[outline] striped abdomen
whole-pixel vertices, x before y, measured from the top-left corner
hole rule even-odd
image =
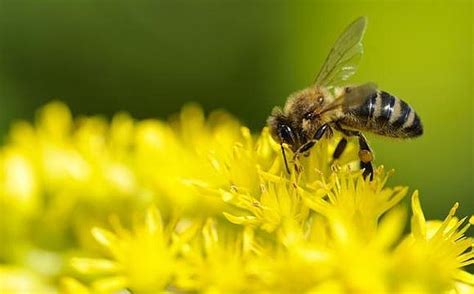
[[[370,96],[361,104],[355,107],[348,109],[346,113],[347,117],[342,122],[347,125],[358,129],[370,131],[381,135],[393,137],[416,137],[422,135],[423,129],[420,119],[412,107],[402,100],[395,97],[384,91],[378,91]]]

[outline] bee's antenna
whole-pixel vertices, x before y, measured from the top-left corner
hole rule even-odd
[[[283,143],[280,144],[283,157],[286,169],[286,171],[289,173],[287,174],[291,174],[288,164],[286,155],[285,150],[283,146]]]

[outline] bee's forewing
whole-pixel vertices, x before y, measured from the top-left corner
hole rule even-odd
[[[375,83],[366,83],[359,86],[351,87],[349,91],[344,93],[338,97],[333,101],[327,105],[322,109],[317,112],[320,114],[331,111],[337,109],[343,108],[345,109],[359,106],[362,103],[369,97],[377,92],[377,87]]]
[[[328,87],[337,85],[341,82],[346,80],[355,73],[360,59],[363,53],[362,39],[364,34],[367,22],[366,17],[360,17],[349,25],[336,41],[324,63],[315,81],[315,85]]]
[[[345,93],[342,98],[343,99],[343,103],[342,105],[346,108],[351,108],[355,106],[359,106],[362,103],[367,99],[377,92],[377,87],[375,83],[367,83],[359,86],[353,87],[351,88],[349,92]]]

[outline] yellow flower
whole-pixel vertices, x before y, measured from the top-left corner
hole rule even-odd
[[[375,170],[374,181],[363,180],[360,172],[350,172],[341,170],[333,175],[331,187],[325,198],[313,195],[308,195],[305,199],[308,206],[321,215],[325,216],[330,227],[335,240],[342,243],[349,242],[369,240],[377,233],[376,230],[381,216],[391,209],[403,199],[407,192],[407,187],[400,187],[390,188],[384,187],[389,175],[385,174],[383,168]]]
[[[391,292],[392,258],[392,248],[402,235],[405,214],[402,208],[393,208],[382,218],[380,211],[371,209],[371,203],[390,203],[391,208],[407,192],[402,190],[397,192],[377,186],[363,180],[360,174],[343,172],[337,175],[337,185],[328,192],[329,197],[319,197],[318,207],[324,207],[326,214],[312,214],[300,225],[294,222],[286,222],[277,236],[281,246],[271,254],[261,272],[266,272],[264,282],[274,291],[288,293],[314,292],[343,293],[351,292],[372,293]],[[367,220],[371,221],[370,231],[363,225]],[[380,178],[383,171],[379,170],[376,178]],[[366,214],[361,213],[360,209],[367,209]],[[342,215],[333,214],[336,210]],[[393,198],[393,202],[385,202]],[[383,209],[383,205],[378,206]]]
[[[473,239],[468,236],[467,217],[460,220],[455,217],[457,203],[444,221],[426,221],[416,191],[412,198],[411,233],[405,234],[404,229],[408,215],[401,202],[409,188],[385,186],[389,175],[380,167],[376,169],[373,181],[364,180],[358,168],[357,142],[350,139],[346,150],[338,160],[331,159],[340,135],[320,140],[310,153],[295,162],[291,151],[285,146],[292,172],[288,174],[283,163],[280,145],[273,141],[266,127],[256,135],[227,113],[218,110],[207,116],[197,105],[188,105],[168,122],[156,120],[135,120],[125,113],[116,114],[110,122],[98,116],[74,118],[64,104],[55,101],[39,111],[35,124],[21,122],[14,125],[0,154],[0,211],[2,220],[0,250],[0,290],[18,292],[39,289],[52,292],[50,284],[66,293],[112,293],[122,291],[141,293],[178,292],[235,293],[459,293],[473,291],[474,277],[464,269],[474,262]]]
[[[23,294],[34,293],[57,293],[51,284],[50,286],[41,276],[36,273],[26,269],[18,267],[10,266],[0,266],[0,293],[5,294],[12,294],[19,293]]]
[[[472,215],[466,224],[467,217],[460,220],[454,216],[459,205],[455,204],[444,221],[426,221],[419,200],[418,193],[415,193],[412,198],[412,206],[413,214],[411,222],[412,233],[400,244],[397,255],[399,266],[404,268],[398,272],[403,276],[402,280],[407,288],[413,288],[413,285],[431,292],[443,290],[446,291],[455,287],[462,292],[467,290],[474,291],[474,275],[461,269],[466,266],[474,263],[474,239],[464,235],[474,221]]]
[[[182,114],[169,124],[151,120],[141,122],[137,125],[134,145],[136,150],[133,156],[136,165],[137,173],[161,204],[167,211],[179,209],[189,214],[214,214],[222,209],[222,203],[214,197],[201,197],[193,185],[189,185],[189,179],[193,179],[197,182],[211,183],[219,186],[227,184],[224,177],[217,173],[212,164],[212,157],[219,156],[225,156],[232,151],[232,145],[241,140],[241,134],[237,122],[229,116],[217,115],[208,121],[205,121],[202,110],[193,105],[184,108]]]
[[[0,188],[3,192],[0,196],[0,203],[6,206],[19,211],[24,215],[30,215],[36,212],[40,205],[39,185],[32,162],[22,153],[12,148],[9,148],[0,153],[0,160],[1,168],[0,172],[1,184]]]
[[[207,184],[206,188],[219,195],[226,202],[239,209],[223,213],[228,220],[236,224],[255,225],[266,231],[271,232],[275,231],[285,222],[294,221],[302,225],[308,217],[309,211],[308,205],[304,203],[304,195],[310,195],[314,198],[320,198],[327,194],[330,186],[326,181],[326,176],[329,170],[336,166],[332,161],[332,156],[338,137],[334,138],[329,141],[322,141],[313,152],[319,156],[312,156],[302,159],[299,169],[307,172],[294,172],[288,175],[284,167],[281,154],[280,146],[271,139],[268,129],[264,128],[255,144],[248,144],[246,148],[242,146],[235,146],[234,155],[237,159],[229,164],[224,163],[219,165],[229,166],[230,170],[243,169],[252,173],[239,172],[229,187],[211,187]],[[345,156],[340,159],[339,164],[350,164],[355,158],[350,146]],[[246,179],[250,176],[254,182],[252,186],[238,184],[247,182]],[[291,151],[287,149],[287,154],[291,157]],[[247,166],[249,161],[253,166]],[[265,152],[258,152],[265,149]]]
[[[177,286],[187,291],[191,290],[206,293],[241,293],[258,289],[259,285],[258,280],[258,274],[252,266],[252,260],[257,257],[254,254],[253,234],[251,230],[245,228],[243,232],[231,232],[217,229],[215,220],[209,219],[205,224],[202,231],[202,236],[187,246],[183,250],[183,260],[185,265],[180,269],[176,283]]]
[[[176,270],[176,257],[180,244],[178,235],[173,239],[170,231],[165,230],[160,216],[156,208],[152,207],[147,212],[143,223],[136,224],[132,231],[126,230],[115,220],[115,232],[99,228],[95,228],[91,231],[95,238],[107,251],[109,258],[75,258],[71,260],[72,267],[80,273],[98,277],[92,284],[94,290],[100,292],[111,292],[130,287],[132,291],[142,292],[164,290],[170,283]]]
[[[257,225],[267,232],[273,232],[286,222],[296,222],[302,225],[308,217],[309,211],[308,207],[304,203],[302,197],[303,190],[294,186],[291,182],[286,179],[277,177],[274,180],[266,181],[262,179],[261,184],[261,190],[258,196],[254,196],[244,191],[240,192],[238,186],[230,191],[222,191],[222,196],[225,201],[251,213],[251,215],[236,216],[232,214],[224,212],[224,214],[229,221],[236,224]],[[264,177],[264,172],[260,174]]]
[[[65,277],[61,279],[60,284],[61,293],[72,294],[92,294],[92,290],[77,280],[73,278],[67,277]]]

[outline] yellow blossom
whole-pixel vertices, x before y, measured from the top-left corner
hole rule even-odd
[[[73,278],[67,277],[65,277],[61,279],[60,285],[61,293],[74,294],[91,294],[92,290],[80,282]]]
[[[176,284],[179,288],[207,293],[239,293],[257,290],[260,284],[254,282],[258,282],[258,274],[252,264],[253,260],[256,256],[254,254],[253,234],[251,230],[245,228],[243,232],[226,232],[222,230],[218,231],[214,220],[208,219],[202,230],[202,235],[192,243],[183,248],[183,260],[185,265],[178,273],[178,278]]]
[[[405,187],[400,187],[390,188],[384,187],[388,177],[384,172],[382,167],[375,171],[375,181],[369,181],[362,178],[359,172],[352,173],[342,170],[338,173],[333,175],[331,188],[327,194],[327,198],[317,197],[313,195],[308,195],[305,200],[308,206],[326,218],[335,238],[342,243],[347,242],[353,242],[360,239],[367,240],[371,238],[375,234],[379,219],[383,214],[392,208],[401,201],[406,194],[408,189]]]
[[[414,285],[427,291],[436,291],[453,289],[453,287],[459,288],[463,293],[468,289],[474,292],[474,275],[464,270],[463,267],[474,263],[474,239],[464,235],[467,231],[473,222],[473,216],[468,220],[464,218],[460,220],[454,217],[459,204],[455,204],[444,221],[426,221],[419,200],[418,193],[414,193],[412,200],[412,206],[413,214],[411,222],[412,232],[400,245],[397,252],[399,266],[405,269],[399,272],[403,277],[404,282],[403,286],[410,287]]]
[[[96,280],[92,283],[92,288],[100,292],[110,292],[122,289],[129,288],[133,291],[142,292],[163,290],[169,285],[176,270],[176,255],[179,249],[178,237],[172,239],[171,233],[163,227],[162,220],[156,208],[151,207],[147,212],[143,222],[135,225],[133,231],[127,231],[115,220],[115,232],[99,228],[95,228],[91,231],[95,238],[107,251],[109,258],[73,258],[70,265],[81,274],[97,276]]]
[[[9,266],[0,266],[0,293],[5,294],[14,294],[19,293],[23,294],[34,293],[56,293],[57,291],[49,284],[41,276],[36,273],[29,270],[23,269],[19,267]]]
[[[469,235],[467,218],[456,219],[457,203],[444,221],[426,221],[416,191],[412,198],[412,212],[409,216],[402,202],[409,188],[387,186],[388,173],[381,167],[376,168],[373,181],[365,180],[358,168],[357,143],[350,139],[346,150],[338,160],[331,159],[340,135],[320,140],[308,155],[294,162],[291,151],[285,146],[291,171],[288,175],[283,162],[280,146],[271,137],[266,127],[254,134],[226,112],[216,111],[206,117],[202,109],[191,103],[167,122],[154,119],[136,120],[125,113],[116,114],[110,121],[98,116],[74,118],[64,103],[52,102],[39,111],[35,123],[21,122],[14,124],[0,153],[0,234],[0,290],[20,293],[39,289],[47,293],[60,290],[65,293],[112,293],[118,291],[141,293],[177,292],[240,293],[468,293],[473,291],[474,278],[465,268],[474,262],[473,240]],[[411,215],[411,232],[404,233],[405,225]]]

